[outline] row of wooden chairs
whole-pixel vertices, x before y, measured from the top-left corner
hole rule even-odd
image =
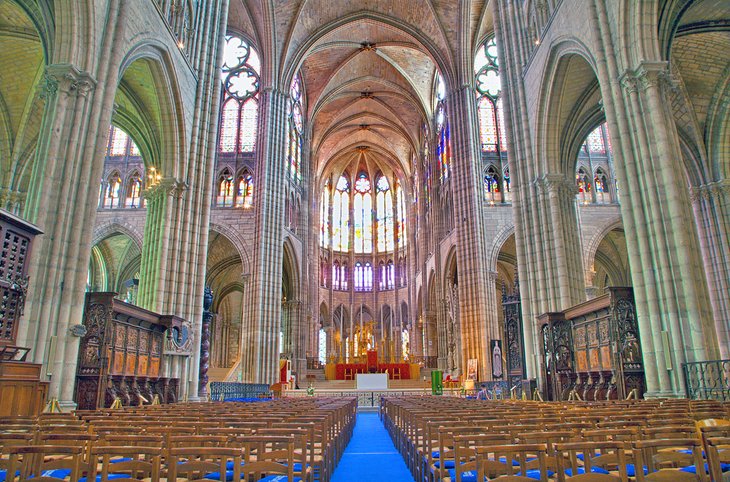
[[[263,476],[283,478],[276,480],[328,481],[352,433],[355,421],[356,399],[330,399],[318,398],[299,400],[282,400],[249,404],[222,403],[166,405],[167,410],[152,408],[112,411],[87,412],[9,420],[0,427],[0,468],[24,481],[33,474],[35,481],[41,473],[68,481],[104,480],[126,474],[129,479],[196,479],[235,480],[239,476],[255,481]],[[221,471],[221,463],[228,468]]]
[[[561,481],[568,477],[557,464],[564,464],[568,453],[557,454],[556,450],[567,450],[566,444],[619,444],[626,459],[627,473],[638,480],[644,480],[644,473],[634,474],[633,466],[644,467],[653,474],[669,471],[668,480],[705,480],[708,472],[714,481],[718,475],[705,466],[695,474],[677,471],[682,467],[704,464],[703,453],[717,455],[716,463],[709,464],[719,470],[730,466],[721,464],[730,462],[730,452],[720,443],[710,450],[708,441],[730,436],[728,427],[705,427],[699,437],[692,404],[685,401],[647,401],[624,403],[591,403],[569,404],[551,402],[543,403],[515,401],[477,401],[446,397],[401,397],[381,400],[381,416],[397,447],[406,461],[416,481],[454,480],[456,467],[466,468],[465,473],[477,466],[478,448],[493,445],[545,445],[546,470]],[[607,480],[625,480],[616,462],[613,474],[579,474],[587,478],[600,475],[615,477]],[[659,451],[662,458],[675,458],[653,465]],[[539,464],[537,454],[532,454],[530,465]],[[459,459],[456,454],[459,449],[468,457]],[[647,476],[646,481],[667,475]],[[692,460],[699,453],[700,460]],[[664,446],[666,439],[670,445]]]

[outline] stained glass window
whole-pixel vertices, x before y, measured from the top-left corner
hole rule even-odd
[[[606,151],[604,141],[603,139],[602,126],[599,126],[590,133],[586,139],[586,143],[590,152],[600,154],[605,154]]]
[[[321,196],[320,207],[320,245],[326,249],[329,245],[329,213],[330,191],[331,189],[329,179],[326,183]]]
[[[494,166],[490,165],[486,171],[484,177],[484,182],[485,196],[487,200],[493,201],[497,200],[498,195],[500,191],[500,185],[498,171]]]
[[[398,215],[398,245],[399,249],[404,249],[407,243],[407,232],[406,223],[407,217],[405,197],[402,187],[399,180],[396,180],[396,191]]]
[[[605,203],[610,202],[610,197],[608,185],[608,177],[602,168],[598,167],[596,170],[594,177],[594,185],[596,197],[596,201],[599,203]]]
[[[111,137],[111,143],[109,151],[109,156],[124,156],[127,152],[127,147],[129,136],[122,130],[112,126]]]
[[[217,205],[223,207],[228,207],[233,205],[233,192],[234,186],[233,177],[229,170],[225,169],[219,177],[218,184],[218,188]]]
[[[348,288],[348,281],[349,271],[347,265],[347,263],[343,263],[341,267],[340,268],[340,286],[342,290],[347,290]]]
[[[107,156],[127,156],[140,157],[141,155],[139,148],[136,144],[126,132],[113,125],[110,128],[107,149]]]
[[[244,103],[241,112],[241,120],[239,134],[239,152],[253,152],[255,148],[257,130],[258,108],[258,101],[255,99],[251,99]]]
[[[481,145],[482,151],[487,152],[507,151],[507,143],[504,125],[504,115],[501,94],[501,80],[497,52],[496,38],[492,37],[484,42],[478,50],[474,60],[477,102]]]
[[[139,157],[141,156],[141,153],[137,145],[133,140],[131,143],[129,154],[130,156]]]
[[[377,197],[376,201],[377,207],[377,238],[378,252],[394,251],[394,223],[393,200],[389,182],[385,176],[381,176],[377,182]]]
[[[119,202],[120,190],[122,185],[122,181],[119,172],[115,171],[107,177],[107,184],[105,192],[105,196],[103,202],[103,207],[108,208],[115,208],[120,207]]]
[[[441,177],[441,181],[444,182],[448,179],[450,172],[450,168],[452,156],[450,137],[450,129],[444,102],[446,95],[446,87],[444,79],[438,71],[436,77],[436,91],[435,89],[436,98],[435,121],[438,138],[436,148],[436,156],[439,167],[439,173]]]
[[[363,267],[361,262],[356,262],[354,270],[354,285],[355,291],[362,291],[364,288],[364,272]]]
[[[236,196],[236,206],[246,208],[252,207],[253,195],[254,188],[252,175],[248,171],[244,171],[244,173],[238,178]]]
[[[497,150],[497,126],[493,101],[486,96],[482,96],[479,100],[478,105],[478,112],[480,133],[481,147],[484,152],[493,152]]]
[[[333,289],[338,290],[341,288],[340,270],[340,266],[338,262],[333,263],[332,272],[332,277]]]
[[[341,176],[338,181],[335,191],[333,201],[333,227],[332,232],[333,246],[333,250],[345,252],[349,249],[349,197],[350,189],[349,184],[345,176]]]
[[[392,260],[389,260],[386,266],[386,289],[393,289],[395,285],[395,281],[394,264]]]
[[[241,153],[254,151],[257,132],[258,100],[260,85],[259,73],[260,69],[260,60],[257,53],[247,41],[235,35],[227,35],[224,50],[224,61],[221,71],[221,78],[223,85],[219,149],[220,153]]]
[[[371,183],[366,173],[361,172],[358,177],[355,183],[355,193],[353,202],[354,220],[354,249],[356,253],[372,253],[372,204]]]
[[[302,93],[301,78],[298,73],[293,80],[290,89],[290,99],[288,107],[289,121],[289,144],[288,148],[289,168],[291,178],[297,182],[301,181],[301,160],[303,123],[302,108]]]
[[[366,262],[363,268],[363,289],[366,291],[372,291],[372,279],[373,275],[372,270],[372,266],[370,262]]]
[[[220,146],[219,148],[221,152],[235,152],[236,148],[237,135],[238,131],[239,104],[236,98],[229,98],[223,105],[221,120],[220,135]]]
[[[140,196],[141,196],[142,182],[140,174],[138,172],[134,172],[130,177],[127,186],[127,190],[125,204],[126,207],[135,208],[141,207]]]
[[[577,195],[580,201],[588,203],[592,197],[590,193],[592,188],[591,183],[591,179],[588,175],[583,167],[580,167],[576,173],[576,184],[578,188],[578,193]]]

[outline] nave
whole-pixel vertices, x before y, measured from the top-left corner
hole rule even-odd
[[[397,482],[556,481],[626,482],[630,481],[721,482],[730,474],[730,420],[727,403],[667,399],[596,402],[540,402],[516,400],[479,400],[449,396],[381,396],[379,412],[358,411],[355,398],[314,397],[244,402],[185,403],[62,413],[44,413],[36,417],[7,417],[0,420],[0,481],[23,482],[32,479],[47,482],[76,482],[116,480],[154,482],[164,480],[191,481],[306,482],[385,481]]]

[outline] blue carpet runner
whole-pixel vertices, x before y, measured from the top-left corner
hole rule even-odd
[[[353,435],[334,472],[332,482],[415,482],[400,454],[396,449],[390,437],[378,416],[375,412],[358,413]]]

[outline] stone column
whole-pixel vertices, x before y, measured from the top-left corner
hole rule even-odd
[[[710,301],[713,312],[721,359],[726,359],[730,357],[730,181],[724,180],[706,184],[692,189],[690,195],[704,261],[704,267],[708,284]]]
[[[98,195],[97,187],[103,171],[103,150],[110,120],[113,96],[103,83],[98,89],[97,78],[71,64],[54,64],[47,66],[40,87],[45,106],[31,176],[30,189],[22,216],[40,227],[44,232],[36,241],[30,263],[30,282],[24,317],[19,325],[18,345],[31,347],[32,362],[45,364],[45,372],[51,375],[48,396],[58,398],[63,408],[72,408],[79,339],[71,335],[70,327],[82,321],[85,288]],[[114,36],[123,34],[123,28],[114,28],[102,48],[109,56],[110,63],[118,62],[121,55],[108,44]],[[99,81],[117,82],[117,72],[101,68]],[[112,13],[122,16],[125,9],[121,7],[119,12]],[[51,346],[56,346],[53,352],[48,351]]]
[[[243,382],[273,383],[277,380],[278,366],[278,340],[281,311],[283,235],[286,176],[286,150],[287,128],[286,108],[287,96],[276,88],[266,86],[261,93],[259,112],[260,119],[257,140],[257,166],[258,198],[256,202],[256,221],[253,271],[252,276],[252,301],[249,306],[248,315],[250,321],[248,338],[245,342],[241,368]]]
[[[451,120],[452,144],[454,155],[451,181],[455,204],[454,206],[457,256],[459,300],[469,300],[459,307],[462,351],[462,359],[478,359],[478,373],[490,373],[491,361],[487,355],[486,339],[498,328],[493,326],[487,326],[487,255],[482,236],[482,225],[483,221],[480,196],[482,187],[480,161],[477,148],[476,109],[473,90],[468,84],[454,90],[448,97],[449,116]]]
[[[666,62],[643,62],[634,69],[621,73],[625,111],[619,111],[619,128],[628,130],[622,159],[616,158],[617,174],[627,169],[625,196],[622,188],[621,206],[624,217],[634,217],[637,232],[627,231],[627,237],[640,248],[629,252],[637,302],[637,309],[646,375],[648,396],[670,396],[684,394],[684,384],[681,363],[716,358],[719,354],[717,338],[709,309],[709,300],[696,231],[687,228],[692,222],[689,199],[683,173],[678,137],[666,97],[666,89],[672,88]],[[669,341],[668,352],[662,332],[666,332]]]

